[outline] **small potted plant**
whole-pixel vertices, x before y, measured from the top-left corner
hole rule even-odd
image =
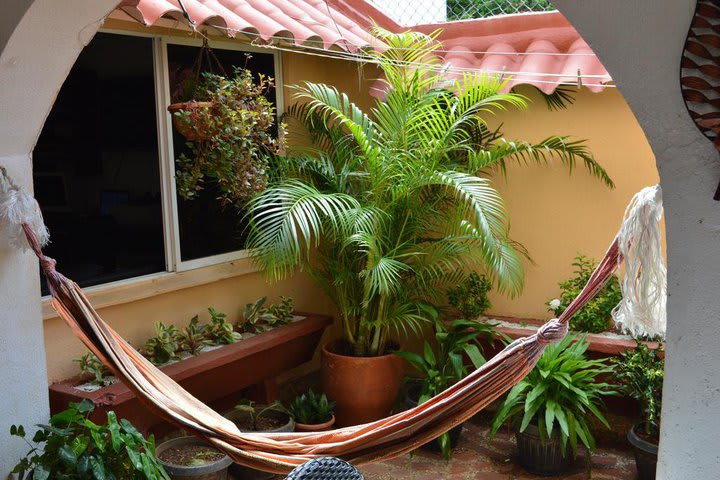
[[[640,406],[641,422],[633,426],[628,433],[628,439],[634,449],[637,468],[640,480],[655,480],[659,438],[662,401],[662,390],[664,378],[664,362],[661,349],[650,349],[646,344],[638,342],[636,348],[625,352],[613,360],[615,378],[621,386],[621,392],[638,401]]]
[[[153,480],[170,480],[157,458],[153,436],[146,439],[125,419],[118,420],[114,412],[108,412],[106,424],[99,425],[87,419],[94,408],[90,401],[86,400],[80,403],[71,403],[70,408],[51,417],[49,425],[41,425],[30,441],[26,439],[27,435],[23,426],[12,426],[10,430],[11,435],[21,438],[32,447],[27,455],[15,466],[12,472],[20,480],[57,479],[101,479],[134,480],[138,479]]]
[[[334,402],[329,402],[325,394],[317,394],[310,388],[307,393],[296,396],[290,404],[288,409],[295,421],[295,427],[297,431],[321,431],[330,430],[335,422],[335,418],[333,412],[335,406]]]
[[[225,454],[214,448],[207,443],[195,437],[180,437],[165,442],[158,446],[156,452],[157,458],[172,479],[185,480],[223,480],[227,479],[229,467],[233,461]]]
[[[256,405],[253,401],[244,400],[233,409],[223,415],[235,423],[242,432],[264,432],[268,433],[291,432],[295,430],[295,423],[291,416],[280,403],[274,403],[270,405]],[[273,478],[273,474],[234,464],[230,468],[230,472],[236,480],[263,480]]]
[[[228,345],[233,343],[241,338],[241,334],[234,331],[233,325],[226,320],[227,315],[210,306],[208,309],[211,319],[207,329],[207,335],[212,345]]]
[[[199,318],[196,314],[191,320],[190,323],[179,332],[177,336],[177,340],[181,351],[188,355],[199,355],[205,347],[212,345],[212,343],[208,337],[207,332],[207,325],[199,323]]]
[[[613,369],[601,360],[588,360],[585,354],[589,344],[584,337],[567,336],[562,342],[548,346],[535,367],[526,378],[510,390],[493,419],[490,433],[491,439],[503,424],[510,422],[515,424],[520,465],[533,474],[546,475],[555,475],[567,470],[576,456],[579,442],[585,447],[588,455],[595,449],[595,441],[589,424],[590,418],[594,416],[599,422],[610,428],[601,411],[604,405],[601,397],[617,394],[612,386],[599,380],[600,376],[610,373]]]
[[[293,299],[281,296],[281,302],[277,304],[273,304],[268,309],[264,307],[268,297],[263,297],[252,303],[246,304],[242,320],[238,324],[237,328],[241,333],[257,334],[262,333],[271,329],[277,327],[290,323],[294,317]]]
[[[78,363],[83,378],[89,378],[89,381],[85,384],[88,389],[95,390],[110,385],[114,383],[113,379],[110,375],[109,369],[100,361],[96,355],[91,352],[88,352],[72,361]]]
[[[622,295],[617,277],[613,275],[597,295],[593,298],[578,312],[571,318],[569,326],[572,331],[591,333],[602,333],[612,328],[612,311],[622,299]],[[575,268],[573,277],[558,284],[562,292],[559,298],[552,299],[546,303],[549,310],[557,317],[564,312],[569,305],[579,294],[582,289],[587,283],[596,267],[595,262],[580,254],[572,264]]]
[[[407,361],[423,375],[420,383],[409,383],[404,402],[409,407],[414,407],[425,402],[438,394],[468,374],[468,368],[464,361],[465,355],[476,369],[486,362],[481,351],[481,337],[492,343],[496,331],[493,324],[479,322],[471,320],[456,320],[446,324],[435,322],[435,336],[437,351],[426,339],[422,354],[403,351],[394,353]],[[446,459],[450,459],[451,451],[459,441],[463,426],[461,424],[422,447],[441,452]]]
[[[151,362],[157,366],[161,366],[179,358],[178,353],[179,350],[178,339],[179,330],[173,325],[167,325],[162,322],[155,322],[154,326],[155,332],[155,336],[146,341],[145,348],[145,355]]]

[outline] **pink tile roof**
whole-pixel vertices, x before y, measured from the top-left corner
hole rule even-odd
[[[594,91],[603,90],[602,85],[612,80],[590,48],[565,18],[559,12],[549,12],[502,16],[430,25],[420,25],[412,28],[426,33],[442,28],[443,53],[446,62],[450,67],[449,75],[461,76],[464,69],[503,72],[511,78],[510,87],[519,84],[532,84],[549,94],[561,83],[578,84],[579,72],[584,85]],[[198,26],[214,27],[231,37],[241,34],[261,43],[280,41],[296,46],[352,51],[374,45],[368,30],[374,23],[392,31],[402,31],[401,27],[379,10],[364,0],[287,0],[183,0],[188,12]],[[182,13],[177,0],[123,0],[117,8],[145,25],[153,25],[163,18],[182,20]]]

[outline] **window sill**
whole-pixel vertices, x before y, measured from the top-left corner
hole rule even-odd
[[[249,258],[240,259],[180,272],[164,272],[86,288],[84,292],[95,309],[119,305],[175,291],[206,284],[225,279],[248,274],[258,271]],[[41,299],[43,321],[59,317],[52,306],[50,297],[46,296]]]

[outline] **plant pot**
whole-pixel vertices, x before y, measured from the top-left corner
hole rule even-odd
[[[335,423],[336,420],[334,414],[328,421],[318,424],[305,424],[297,422],[295,424],[295,431],[310,432],[314,432],[325,431],[330,430]]]
[[[656,477],[656,469],[658,450],[658,445],[645,440],[636,433],[637,430],[641,430],[642,424],[639,424],[632,427],[627,436],[628,440],[633,447],[638,475],[639,480],[654,480]]]
[[[274,478],[274,474],[236,464],[231,464],[229,470],[234,480],[266,480]],[[289,415],[283,412],[271,410],[262,413],[263,416],[281,419],[285,423],[281,426],[273,429],[261,430],[265,433],[272,433],[293,432],[295,429],[295,423]],[[236,423],[241,423],[249,417],[249,413],[241,410],[234,409],[224,414],[224,417]],[[263,409],[260,405],[255,409]]]
[[[227,479],[228,471],[228,467],[232,464],[232,460],[226,455],[221,459],[204,465],[194,466],[185,466],[172,464],[165,461],[160,458],[162,453],[172,448],[186,446],[205,446],[215,449],[207,443],[194,437],[181,437],[170,440],[159,445],[156,449],[156,455],[158,460],[170,477],[171,479],[192,480],[223,480]]]
[[[168,105],[167,110],[171,113],[173,125],[178,132],[185,138],[190,141],[205,140],[209,139],[213,133],[208,125],[200,124],[198,117],[193,115],[193,119],[196,120],[194,127],[186,123],[180,121],[176,113],[183,111],[198,111],[204,109],[208,109],[213,106],[213,102],[203,101],[198,102],[194,101],[175,103]]]
[[[406,390],[403,399],[403,404],[409,408],[417,407],[420,394],[421,385],[416,383],[411,383]],[[464,425],[464,422],[452,428],[449,432],[450,447],[453,449],[457,447],[461,438]],[[436,439],[422,445],[420,448],[427,451],[431,451],[437,453],[441,453],[442,449],[438,440]]]
[[[355,357],[334,353],[332,344],[323,346],[321,371],[323,390],[331,401],[336,402],[335,415],[338,426],[348,426],[366,423],[383,418],[388,415],[399,391],[403,370],[403,359],[393,354],[371,357]]]
[[[518,448],[519,460],[519,464],[529,472],[533,474],[545,476],[556,475],[567,471],[573,465],[573,459],[571,454],[567,450],[564,456],[561,450],[561,442],[558,434],[554,431],[551,438],[546,440],[542,440],[537,426],[529,424],[524,432],[516,432],[516,437]]]

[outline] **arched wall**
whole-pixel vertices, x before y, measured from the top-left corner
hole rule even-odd
[[[689,25],[695,9],[695,0],[553,0],[601,59],[635,114],[655,154],[664,194],[668,253],[668,334],[658,479],[718,478],[720,474],[720,451],[717,440],[720,423],[720,303],[717,298],[720,281],[720,204],[712,199],[720,174],[720,163],[717,152],[691,121],[681,96],[679,78],[680,61]]]
[[[0,164],[6,167],[17,182],[25,186],[31,186],[31,151],[60,86],[85,43],[91,39],[99,26],[98,21],[114,8],[118,0],[17,0],[2,3],[0,15],[0,142]],[[0,475],[3,479],[27,449],[27,445],[18,439],[10,439],[7,435],[11,424],[23,424],[27,426],[47,421],[48,412],[47,383],[41,314],[38,300],[39,280],[36,260],[30,255],[8,246],[8,242],[0,239],[0,399]]]

